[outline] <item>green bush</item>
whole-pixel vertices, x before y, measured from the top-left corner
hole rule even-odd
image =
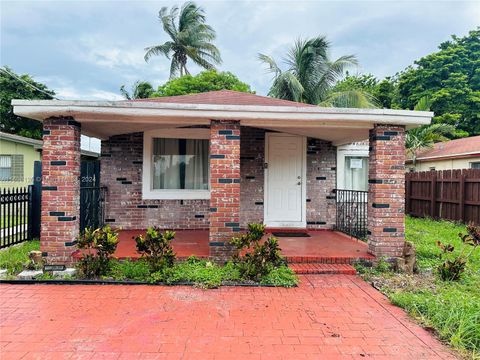
[[[141,253],[142,258],[144,258],[150,266],[152,272],[157,272],[167,267],[172,267],[175,260],[175,254],[172,248],[171,243],[175,236],[175,232],[169,231],[162,232],[158,227],[152,227],[147,229],[145,236],[140,235],[135,238],[137,250]]]
[[[78,248],[82,250],[82,256],[77,265],[82,275],[88,278],[98,277],[107,275],[110,267],[110,260],[112,255],[115,251],[118,243],[118,234],[107,225],[102,228],[95,229],[91,228],[86,228],[82,234],[78,238],[77,244]]]
[[[12,246],[0,251],[0,269],[7,269],[8,275],[15,275],[24,269],[25,264],[29,263],[29,255],[30,251],[36,250],[40,250],[40,242],[37,240],[33,240],[31,241],[27,241],[18,245]]]
[[[116,280],[128,280],[145,281],[149,279],[150,275],[150,267],[144,260],[140,259],[134,261],[127,259],[122,261],[112,260],[110,275],[112,277]]]
[[[262,243],[259,243],[265,233],[265,225],[253,223],[248,225],[248,232],[237,238],[233,238],[229,243],[236,248],[236,252],[233,257],[233,261],[239,269],[241,277],[248,280],[259,281],[275,269],[285,264],[285,261],[281,255],[281,249],[279,248],[278,241],[275,237],[270,237]],[[244,256],[241,252],[245,252]]]

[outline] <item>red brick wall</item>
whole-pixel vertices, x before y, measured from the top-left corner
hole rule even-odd
[[[211,189],[210,208],[210,231],[209,235],[210,247],[210,256],[216,259],[221,260],[225,259],[232,253],[232,249],[227,242],[240,231],[240,123],[237,121],[222,121],[212,120],[210,128],[210,185]]]
[[[49,264],[71,264],[71,254],[76,250],[75,241],[79,231],[79,215],[80,205],[79,201],[80,189],[79,179],[80,175],[80,125],[71,118],[51,118],[44,121],[43,126],[42,175],[42,199],[40,247]]]
[[[308,139],[307,150],[307,227],[313,229],[332,229],[335,224],[336,218],[336,209],[335,196],[333,191],[336,187],[336,149],[330,142],[314,139]]]
[[[106,141],[102,141],[101,152],[101,184],[108,187],[106,206],[106,221],[114,227],[126,229],[143,229],[153,225],[171,229],[208,229],[209,200],[142,200],[142,175],[143,153],[143,132],[123,135],[115,136]]]
[[[143,146],[143,133],[136,133],[111,137],[108,141],[102,141],[101,184],[108,187],[106,210],[106,219],[114,226],[127,229],[142,228],[155,225],[167,228],[204,229],[208,228],[209,208],[209,200],[141,200],[141,193]],[[335,187],[336,149],[330,143],[320,140],[308,139],[307,166],[307,223],[309,228],[331,228],[335,221],[335,200],[331,192]],[[241,127],[240,146],[240,166],[241,170],[240,185],[240,227],[245,228],[249,222],[263,222],[264,208],[263,204],[264,178],[265,130],[248,127]]]
[[[369,251],[376,256],[397,257],[402,255],[405,237],[404,217],[405,189],[404,171],[405,165],[405,131],[403,127],[382,125],[377,125],[370,131],[369,182],[368,209]]]

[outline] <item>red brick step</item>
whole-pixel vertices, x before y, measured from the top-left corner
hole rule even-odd
[[[294,263],[287,265],[297,274],[335,274],[356,275],[356,270],[352,265],[346,264],[333,264],[311,263]]]

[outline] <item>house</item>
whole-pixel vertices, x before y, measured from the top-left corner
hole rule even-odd
[[[42,141],[8,133],[0,132],[0,188],[27,186],[33,182],[34,170],[34,162],[41,160],[41,155],[40,150],[42,146]]]
[[[472,137],[464,138],[437,143],[430,149],[419,152],[414,165],[413,159],[408,159],[406,163],[408,171],[450,170],[474,168],[475,169],[480,169],[480,136],[474,136]]]
[[[404,223],[405,129],[430,123],[433,113],[401,110],[325,108],[250,94],[224,90],[190,95],[128,101],[115,101],[12,100],[16,114],[43,122],[43,182],[41,247],[49,262],[70,262],[79,230],[79,193],[80,133],[101,138],[101,182],[108,190],[105,221],[120,229],[142,229],[154,225],[170,229],[208,230],[208,253],[215,260],[225,259],[232,251],[227,241],[252,222],[264,222],[269,228],[282,229],[331,230],[335,227],[336,214],[337,147],[369,138],[368,176],[368,251],[375,256],[397,257],[402,255],[404,244]]]
[[[0,132],[0,188],[10,188],[27,186],[33,183],[34,173],[34,162],[42,160],[42,151],[43,141],[3,132]],[[93,151],[81,149],[81,158],[85,161],[92,161],[98,158],[100,154]]]

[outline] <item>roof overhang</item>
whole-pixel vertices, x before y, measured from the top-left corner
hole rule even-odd
[[[82,134],[103,138],[115,135],[168,127],[180,127],[196,125],[208,125],[211,120],[239,120],[242,125],[262,128],[319,138],[330,141],[337,145],[368,138],[368,130],[377,124],[401,125],[410,128],[428,124],[433,116],[432,112],[380,109],[362,109],[278,106],[197,104],[115,101],[76,101],[54,100],[12,100],[15,114],[40,121],[54,116],[71,116],[82,125]]]

